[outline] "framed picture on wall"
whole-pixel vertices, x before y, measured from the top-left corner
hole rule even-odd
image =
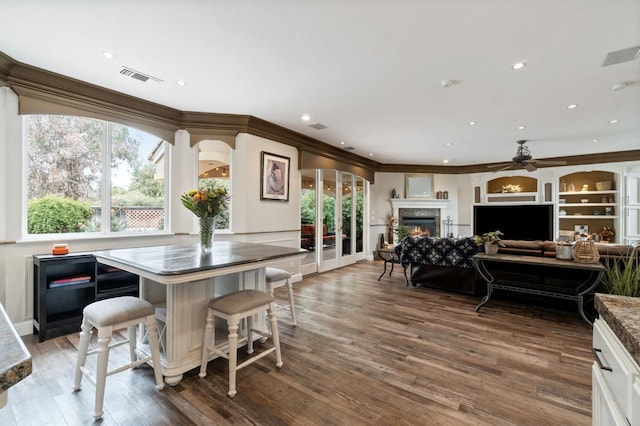
[[[261,183],[260,200],[289,201],[289,195],[290,158],[262,151],[261,154]]]
[[[423,174],[407,174],[405,177],[405,195],[407,199],[422,198],[433,198],[433,175]]]

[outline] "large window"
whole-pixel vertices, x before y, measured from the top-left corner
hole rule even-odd
[[[165,158],[165,142],[154,136],[131,127],[95,119],[73,116],[47,115],[24,116],[27,164],[25,180],[27,188],[27,211],[26,230],[28,235],[49,234],[126,233],[157,232],[165,230],[165,200],[167,165]]]

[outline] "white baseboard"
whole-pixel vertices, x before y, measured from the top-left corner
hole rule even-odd
[[[27,320],[22,322],[14,323],[13,325],[16,330],[19,336],[24,336],[33,334],[34,328],[33,320]]]

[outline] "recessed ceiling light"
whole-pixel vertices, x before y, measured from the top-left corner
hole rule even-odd
[[[598,139],[593,139],[592,142],[597,142],[600,140]]]
[[[345,145],[345,143],[346,142],[342,141],[341,140],[340,145]]]
[[[478,123],[475,121],[471,121],[467,124],[471,125],[475,125]]]
[[[577,107],[579,105],[575,104],[571,104],[566,107],[569,109],[573,109]]]
[[[369,156],[374,156],[374,154],[373,153],[369,153]]]
[[[104,53],[103,51],[103,56],[107,59],[111,60],[115,58],[115,54],[114,54],[111,52],[109,52],[105,51]]]
[[[518,130],[521,130],[526,129],[526,126],[518,126]]]
[[[618,120],[616,119],[611,120],[609,122],[610,124],[614,124],[618,122]]]
[[[446,146],[450,146],[453,144],[450,142],[446,142],[445,144]]]
[[[309,121],[311,118],[309,114],[303,114],[301,118],[304,121]]]
[[[522,62],[516,62],[512,67],[513,70],[519,70],[525,67],[526,65],[526,63]]]
[[[183,80],[177,80],[176,83],[177,85],[181,86],[185,86],[188,84]]]
[[[618,91],[623,89],[629,84],[626,82],[619,82],[612,85],[611,88],[614,91]]]
[[[443,159],[443,163],[445,163],[445,164],[450,162],[448,161],[450,160],[445,159],[444,161]]]

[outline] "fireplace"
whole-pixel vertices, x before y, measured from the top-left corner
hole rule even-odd
[[[431,237],[442,237],[442,221],[443,215],[448,206],[449,200],[437,199],[391,199],[391,203],[394,215],[398,221],[398,225],[408,226],[410,232],[414,230],[420,233],[424,234],[428,233]]]
[[[408,226],[409,232],[413,235],[417,235],[436,236],[436,221],[434,217],[423,217],[403,216],[400,221],[400,225]]]
[[[413,235],[426,235],[434,237],[440,236],[440,209],[424,208],[400,208],[398,216],[399,218],[399,225],[409,227],[409,232]]]

